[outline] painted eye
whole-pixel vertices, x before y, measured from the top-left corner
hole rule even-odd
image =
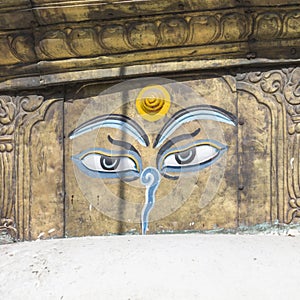
[[[81,153],[73,157],[73,160],[79,168],[83,172],[92,177],[101,178],[116,178],[121,177],[129,180],[137,178],[139,176],[141,163],[139,158],[136,157],[130,153],[103,153],[103,148],[102,151],[93,151],[95,152],[89,151]]]
[[[203,145],[195,147],[194,147],[187,150],[172,154],[169,155],[165,158],[163,166],[168,166],[168,167],[172,166],[175,167],[179,166],[181,167],[185,166],[189,166],[197,164],[201,164],[211,160],[216,157],[219,153],[218,149],[209,145]]]
[[[161,170],[163,174],[181,172],[188,172],[197,171],[202,169],[214,163],[221,155],[227,148],[222,144],[218,142],[214,141],[199,141],[194,144],[187,145],[187,146],[180,149],[170,149],[164,154],[160,160]]]
[[[120,163],[121,158],[105,157],[101,156],[100,159],[100,164],[102,168],[108,171],[113,170],[115,171],[118,167]],[[132,166],[131,167],[132,169],[134,166],[134,162],[131,160],[127,158],[122,158],[122,160],[127,159],[130,165],[130,162]],[[130,166],[128,167],[130,168]]]
[[[94,153],[90,153],[92,154],[88,154],[81,159],[82,160],[82,164],[88,169],[94,171],[112,173],[120,172],[133,171],[138,171],[137,166],[134,160],[129,157],[123,156],[111,156],[100,154]]]
[[[175,157],[176,162],[181,165],[186,164],[188,164],[193,161],[196,155],[196,151],[195,148],[192,148],[174,155]],[[170,156],[166,158],[169,158],[170,160]]]
[[[121,172],[131,170],[137,170],[137,167],[133,159],[129,158],[130,157],[120,156],[117,157],[113,156],[109,156],[97,154],[89,154],[82,158],[82,162],[84,166],[91,170],[95,171],[116,172]]]

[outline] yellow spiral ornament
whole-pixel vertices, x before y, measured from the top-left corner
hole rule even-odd
[[[136,108],[139,114],[146,120],[152,122],[156,121],[160,119],[166,115],[170,107],[170,95],[168,91],[163,86],[157,85],[148,86],[143,88],[139,93],[136,100]]]

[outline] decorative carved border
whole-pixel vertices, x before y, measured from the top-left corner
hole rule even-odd
[[[299,83],[300,77],[300,67],[296,68],[289,68],[267,72],[260,72],[241,74],[237,79],[237,86],[238,90],[247,92],[253,95],[259,103],[268,107],[271,115],[272,137],[272,157],[271,162],[272,176],[271,185],[272,195],[273,219],[281,222],[290,223],[296,218],[300,218],[300,161],[299,157],[300,151],[300,87]]]
[[[0,184],[1,188],[0,209],[0,216],[3,220],[12,219],[14,222],[9,224],[10,228],[14,227],[20,239],[30,239],[30,223],[31,215],[30,211],[31,201],[31,173],[30,150],[30,138],[32,129],[38,122],[43,121],[47,111],[51,105],[59,99],[44,100],[44,96],[34,95],[28,95],[26,96],[18,96],[14,97],[8,96],[0,96]]]
[[[0,48],[2,55],[0,59],[0,65],[7,66],[15,66],[14,72],[21,72],[19,64],[30,64],[42,61],[51,61],[74,58],[78,59],[100,57],[102,65],[112,65],[143,61],[163,61],[189,57],[212,58],[219,56],[226,58],[241,57],[254,58],[259,56],[267,58],[277,58],[277,52],[281,51],[280,58],[299,58],[300,34],[300,11],[298,6],[291,6],[283,8],[271,7],[232,8],[214,11],[206,11],[148,16],[132,18],[123,18],[119,20],[95,21],[77,23],[68,23],[56,25],[35,27],[22,31],[1,33],[0,40]],[[61,70],[63,66],[57,64],[47,71]],[[29,71],[37,73],[32,65]],[[181,53],[184,48],[189,52],[185,51]],[[259,52],[263,49],[263,55]],[[132,57],[127,54],[134,54]],[[177,53],[175,58],[173,53]],[[85,66],[81,63],[81,68]]]
[[[56,59],[80,57],[89,57],[108,54],[172,47],[235,43],[245,41],[251,38],[252,42],[257,41],[264,41],[280,39],[291,39],[300,38],[299,24],[300,20],[300,10],[288,10],[258,11],[254,12],[237,9],[220,12],[202,12],[172,16],[146,17],[142,20],[136,19],[128,20],[124,19],[117,22],[112,21],[82,24],[79,26],[75,24],[64,24],[64,26],[56,26],[51,29],[41,28],[33,32],[33,36],[27,33],[8,35],[8,45],[11,53],[21,62],[31,62],[37,59]],[[34,49],[34,39],[36,43]]]

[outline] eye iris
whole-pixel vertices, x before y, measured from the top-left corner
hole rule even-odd
[[[175,154],[175,160],[176,160],[178,164],[187,164],[193,161],[195,157],[196,153],[196,152],[195,148],[193,148],[177,154]]]
[[[118,166],[120,162],[120,158],[116,158],[108,157],[101,156],[100,159],[100,163],[101,167],[105,170],[115,170]]]

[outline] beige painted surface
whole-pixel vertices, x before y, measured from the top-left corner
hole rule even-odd
[[[68,236],[130,232],[128,231],[140,232],[141,213],[145,200],[145,188],[136,180],[128,183],[121,180],[92,178],[80,172],[70,158],[75,155],[91,147],[101,147],[112,149],[107,137],[110,133],[114,139],[126,140],[140,151],[144,169],[148,166],[156,166],[155,158],[160,148],[154,150],[151,146],[158,132],[171,116],[183,108],[201,104],[211,104],[236,114],[236,92],[232,92],[226,77],[203,80],[193,80],[180,83],[171,83],[180,90],[171,93],[171,106],[170,110],[165,118],[156,122],[147,122],[140,117],[135,108],[135,97],[141,89],[125,90],[131,87],[130,82],[122,85],[121,92],[106,94],[86,100],[75,100],[71,104],[67,103],[65,112],[66,128],[66,137],[75,129],[76,125],[96,117],[110,113],[120,113],[129,116],[141,125],[149,135],[150,143],[149,147],[144,147],[131,137],[122,135],[121,131],[109,129],[92,131],[73,140],[66,139],[66,154],[65,158],[66,168],[66,197],[67,201],[66,218],[66,231]],[[182,176],[178,180],[162,179],[156,193],[156,203],[150,215],[149,232],[192,230],[205,230],[217,227],[232,228],[237,227],[237,157],[236,152],[237,130],[234,126],[206,120],[190,122],[173,133],[169,139],[180,134],[190,134],[200,127],[201,131],[193,140],[202,139],[214,139],[227,145],[228,150],[216,164],[201,171]],[[129,104],[123,105],[124,97]],[[142,82],[141,87],[148,86]],[[183,143],[176,145],[180,147]],[[156,81],[161,82],[162,78]]]

